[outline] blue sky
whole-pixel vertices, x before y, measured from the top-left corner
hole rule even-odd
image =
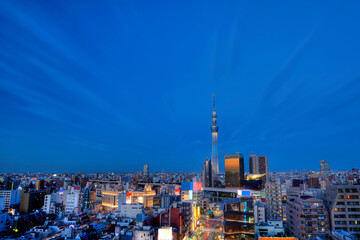
[[[270,171],[298,169],[318,169],[320,159],[329,160],[331,169],[340,170],[359,167],[360,123],[360,1],[354,1],[154,1],[15,1],[0,1],[0,163],[2,172],[36,171],[59,172],[139,172],[145,163],[150,163],[150,171],[201,171],[203,160],[211,155],[211,130],[212,93],[216,94],[219,131],[219,155],[220,171],[224,168],[225,153],[240,152],[244,154],[246,166],[250,152],[269,156]]]

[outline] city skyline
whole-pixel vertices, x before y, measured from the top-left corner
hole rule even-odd
[[[327,5],[310,1],[297,4],[288,2],[266,3],[261,7],[253,3],[241,3],[234,1],[220,4],[215,2],[182,3],[136,4],[129,2],[103,3],[102,9],[92,2],[75,2],[67,6],[57,2],[34,1],[30,2],[2,1],[0,5],[1,32],[0,45],[0,163],[2,172],[137,172],[143,169],[144,164],[149,163],[151,172],[201,172],[204,159],[211,156],[211,134],[212,93],[216,93],[216,112],[219,129],[218,158],[220,172],[224,172],[224,155],[240,151],[245,157],[245,169],[249,169],[248,160],[251,153],[268,157],[270,171],[285,171],[306,169],[319,170],[319,160],[328,160],[332,170],[344,170],[357,167],[360,126],[360,83],[359,79],[360,45],[359,14],[360,2],[339,3],[331,0]]]

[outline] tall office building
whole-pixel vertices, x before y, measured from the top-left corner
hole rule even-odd
[[[329,162],[324,160],[321,160],[320,163],[320,169],[321,173],[329,173],[330,171]]]
[[[244,179],[244,156],[240,153],[237,153],[233,154],[227,154],[225,157],[225,186],[228,187],[234,187],[238,188],[241,187],[241,183]]]
[[[206,187],[213,187],[214,185],[214,181],[212,167],[211,160],[207,159],[204,162],[203,167],[202,178],[203,186]]]
[[[250,174],[266,174],[265,176],[261,178],[265,184],[266,181],[267,183],[268,175],[268,157],[266,156],[256,156],[256,154],[251,154],[249,158],[249,170]]]
[[[145,164],[144,166],[143,175],[146,177],[150,176],[149,175],[149,164]]]
[[[211,157],[214,179],[219,174],[218,155],[218,147],[217,140],[218,126],[216,125],[216,121],[217,117],[215,107],[215,94],[213,94],[213,105],[212,124],[211,130],[212,134],[212,152]]]

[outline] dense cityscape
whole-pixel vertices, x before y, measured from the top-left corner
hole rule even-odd
[[[93,240],[97,239],[120,240],[360,240],[360,0],[299,1],[207,0],[174,1],[164,0],[0,0],[0,240]]]
[[[115,173],[102,174],[62,173],[47,174],[43,173],[1,174],[0,184],[0,226],[1,236],[6,239],[107,239],[134,240],[207,239],[267,239],[286,240],[324,239],[353,240],[360,236],[360,171],[356,168],[340,172],[331,170],[329,162],[325,160],[319,161],[317,171],[283,172],[270,172],[271,158],[250,153],[249,159],[249,170],[245,171],[244,154],[237,152],[224,155],[225,173],[219,172],[218,162],[218,128],[214,94],[211,132],[212,136],[211,159],[204,159],[202,173],[155,173],[150,171],[150,164],[145,164],[142,170],[136,173],[121,174]]]

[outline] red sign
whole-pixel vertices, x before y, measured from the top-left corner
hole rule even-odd
[[[193,182],[193,191],[201,191],[202,189],[202,182]]]
[[[176,186],[175,191],[175,195],[180,195],[180,186]]]

